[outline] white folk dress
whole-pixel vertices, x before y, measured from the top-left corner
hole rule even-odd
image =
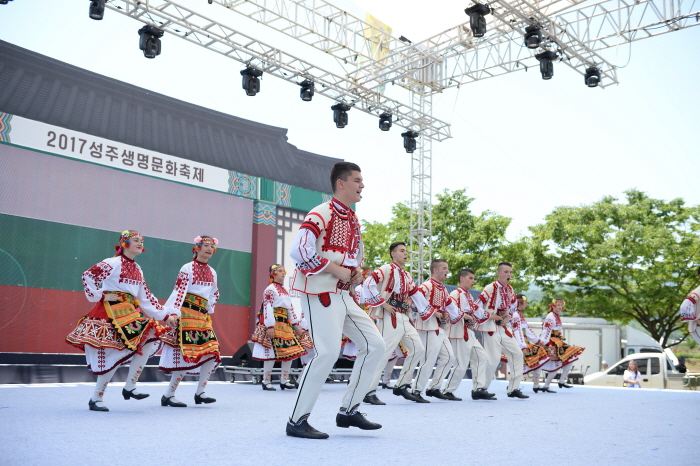
[[[192,375],[199,373],[202,365],[213,359],[217,361],[217,368],[220,361],[219,345],[212,327],[210,315],[214,313],[219,297],[216,271],[206,263],[195,260],[184,265],[179,271],[175,286],[164,307],[167,313],[177,315],[179,319],[178,328],[161,327],[160,339],[165,343],[160,360],[159,369],[168,372],[181,371],[185,370]]]
[[[88,301],[97,303],[87,316],[81,319],[76,327],[66,338],[68,343],[86,352],[87,368],[97,375],[104,374],[121,365],[128,364],[136,353],[140,353],[144,345],[157,340],[155,333],[155,320],[161,320],[166,317],[166,312],[149,290],[144,279],[140,266],[133,260],[121,255],[101,261],[82,274],[82,280],[86,297]],[[103,294],[109,292],[119,295],[119,303],[104,303]],[[151,357],[160,349],[160,345],[156,345]],[[119,311],[113,313],[113,307]]]

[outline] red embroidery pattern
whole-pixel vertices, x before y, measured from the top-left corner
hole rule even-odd
[[[173,307],[180,308],[184,301],[186,294],[188,286],[189,279],[189,275],[187,272],[179,271],[175,286],[175,290],[177,290],[177,297]]]
[[[153,296],[150,290],[144,282],[143,285],[146,296],[149,302],[158,310],[162,311],[162,306],[158,303],[157,299]]]
[[[449,298],[446,288],[442,284],[438,282],[433,279],[430,280],[433,286],[430,289],[430,293],[429,302],[431,306],[437,310],[445,310],[450,302],[446,300]]]
[[[559,315],[553,312],[550,314],[553,314],[555,322],[556,327],[560,327],[562,326],[562,322]]]
[[[124,256],[120,256],[121,258],[121,269],[119,283],[125,283],[135,285],[139,285],[143,283],[143,277],[140,269],[136,263],[132,260],[130,260]]]
[[[327,226],[322,247],[322,251],[332,251],[345,254],[350,258],[354,258],[357,256],[361,239],[360,225],[353,211],[345,210],[338,206],[335,199],[330,202],[331,206],[331,217]]]
[[[284,286],[276,282],[273,282],[274,285],[276,290],[279,295],[287,295],[289,294],[285,288],[284,287]]]
[[[95,284],[99,289],[99,285],[111,274],[113,270],[112,266],[105,262],[100,262],[92,267],[82,274],[82,280],[85,291],[89,296],[94,297],[94,295],[91,291],[86,280],[89,277]]]
[[[193,276],[193,284],[203,286],[209,286],[213,285],[214,281],[214,277],[211,269],[208,264],[201,263],[194,260],[192,264]]]

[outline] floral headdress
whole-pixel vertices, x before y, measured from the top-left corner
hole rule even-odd
[[[121,255],[125,248],[129,247],[131,238],[141,236],[137,231],[130,230],[126,230],[121,233],[119,240],[119,244],[114,246],[116,251],[115,257]],[[144,248],[142,248],[142,252],[145,252],[147,250]]]
[[[284,266],[283,266],[279,264],[275,264],[271,266],[270,265],[269,271],[270,283],[274,283],[274,276],[280,271],[286,274],[287,272]]]
[[[563,304],[562,309],[562,311],[566,304],[565,301],[563,299],[559,298],[554,298],[551,303],[548,305],[550,309],[552,309],[556,306],[557,302],[561,302]]]
[[[198,236],[193,240],[194,246],[192,249],[193,254],[197,257],[197,252],[201,250],[203,244],[208,243],[212,245],[214,250],[213,253],[217,252],[218,239],[205,236],[206,237]]]

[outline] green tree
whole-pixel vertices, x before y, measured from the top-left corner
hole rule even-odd
[[[523,288],[525,277],[524,272],[529,261],[526,242],[509,243],[505,237],[506,230],[512,220],[487,210],[477,215],[472,212],[471,205],[474,199],[466,195],[466,189],[452,191],[446,190],[437,195],[437,203],[432,206],[433,232],[433,256],[448,261],[452,274],[447,283],[458,284],[457,272],[465,266],[474,269],[477,274],[477,287],[482,287],[495,280],[496,265],[502,261],[513,262],[516,275],[513,286]],[[377,267],[390,261],[388,247],[393,241],[404,241],[409,244],[409,225],[410,209],[405,203],[399,203],[392,208],[393,217],[386,224],[365,222],[363,226],[363,239],[365,243],[365,259],[367,264],[373,267]]]
[[[555,296],[565,298],[570,315],[597,317],[623,322],[634,319],[655,339],[667,348],[672,333],[684,327],[679,318],[678,308],[684,298],[697,284],[696,270],[700,251],[699,231],[700,207],[685,207],[683,199],[668,201],[653,199],[638,190],[626,191],[626,202],[619,202],[615,197],[606,197],[590,206],[570,207],[559,207],[546,217],[544,223],[530,228],[533,234],[530,242],[533,261],[531,272],[538,277],[535,281],[550,299]]]

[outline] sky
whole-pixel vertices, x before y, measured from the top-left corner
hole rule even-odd
[[[591,204],[608,195],[621,197],[625,190],[635,188],[661,199],[683,198],[689,206],[700,204],[697,138],[700,114],[698,47],[700,43],[700,26],[618,46],[607,54],[608,61],[623,67],[618,72],[619,85],[589,90],[578,73],[561,64],[555,64],[554,79],[543,81],[537,68],[472,83],[436,96],[434,116],[451,123],[452,139],[433,144],[432,193],[466,188],[475,213],[488,210],[513,219],[507,235],[513,240],[528,233],[528,227],[540,223],[555,207]],[[274,126],[288,128],[289,142],[304,150],[357,162],[362,168],[366,187],[357,210],[362,220],[386,222],[392,205],[410,200],[410,156],[403,151],[400,127],[381,133],[375,117],[350,110],[348,127],[337,130],[332,121],[331,100],[317,95],[312,102],[301,102],[297,85],[264,75],[259,95],[249,98],[240,87],[242,64],[167,34],[162,40],[162,54],[153,60],[145,59],[138,47],[137,31],[143,24],[108,9],[102,22],[88,19],[88,1],[16,0],[0,7],[0,39],[71,64],[191,103]],[[393,28],[393,36],[405,35],[415,42],[468,20],[463,11],[469,2],[449,0],[407,1],[339,0],[333,3],[364,19],[365,10]],[[193,5],[206,14],[264,42],[329,68],[340,66],[328,57],[224,8],[197,0],[181,0],[182,4]],[[387,96],[400,91],[388,87]]]

